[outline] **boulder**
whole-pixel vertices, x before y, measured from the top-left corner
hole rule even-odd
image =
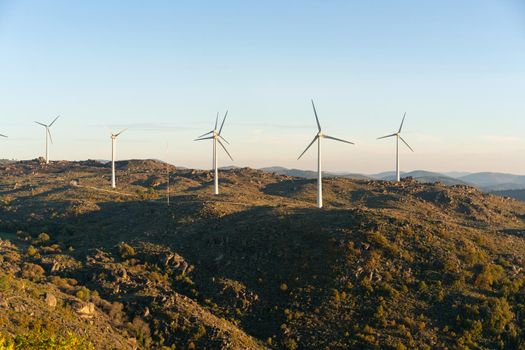
[[[46,293],[45,297],[45,301],[48,306],[52,308],[56,307],[57,305],[57,299],[54,295],[50,293]]]
[[[93,303],[89,302],[84,304],[79,303],[75,308],[75,310],[80,317],[87,318],[91,318],[94,316],[95,310],[95,306]]]

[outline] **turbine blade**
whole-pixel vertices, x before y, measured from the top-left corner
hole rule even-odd
[[[42,126],[46,127],[48,126],[44,124],[37,121],[34,122]]]
[[[215,131],[211,130],[213,131],[208,132],[197,137],[198,138],[200,138],[209,134],[211,134]]]
[[[311,101],[315,116],[318,128],[319,133],[321,130],[321,128],[317,113],[314,103],[313,98]]]
[[[398,134],[391,134],[389,135],[383,136],[376,139],[382,139],[395,136]]]
[[[129,128],[126,128],[122,130],[116,134],[115,133],[115,137],[117,137]]]
[[[213,139],[215,137],[211,136],[210,137],[200,138],[195,139],[194,141],[200,141],[209,139]]]
[[[330,139],[346,143],[350,144],[355,145],[355,143],[342,139],[337,138],[330,136],[325,135],[324,138]]]
[[[230,145],[230,144],[225,138],[220,135],[219,134],[219,138],[223,140],[226,144]]]
[[[219,112],[217,112],[215,125],[214,130],[217,130],[218,124]]]
[[[400,136],[399,137],[406,146],[413,152],[414,152],[414,151],[406,141]]]
[[[225,114],[220,128],[218,134],[220,135],[224,125],[228,112],[228,109]]]
[[[7,138],[8,136],[1,134],[0,135],[2,137]]]
[[[60,116],[57,116],[51,123],[49,126],[50,127],[55,123],[57,119],[59,119]]]
[[[217,139],[218,142],[227,154],[232,161],[234,161],[232,157],[224,145],[221,141],[220,139]]]
[[[403,116],[402,120],[398,133],[400,133],[402,129],[406,115],[406,111]]]
[[[301,154],[298,158],[298,161],[306,152],[318,138],[318,135],[316,135],[309,145],[307,147]]]
[[[48,126],[46,129],[50,139],[50,140],[53,145],[53,140]]]

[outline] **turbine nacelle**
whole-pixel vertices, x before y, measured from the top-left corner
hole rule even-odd
[[[194,141],[199,141],[211,139],[219,143],[219,144],[224,150],[231,160],[233,161],[232,157],[224,145],[222,141],[229,145],[230,144],[221,134],[224,125],[228,112],[227,110],[224,116],[219,130],[217,130],[219,117],[219,113],[217,113],[214,129],[197,137]]]
[[[399,138],[413,153],[414,151],[408,143],[402,138],[401,133],[404,122],[406,115],[406,111],[403,116],[402,121],[400,125],[399,130],[395,133],[388,135],[387,135],[380,137],[376,138],[379,139],[383,139],[393,137],[395,137]]]
[[[116,133],[111,132],[111,139],[114,140],[121,134],[128,129],[126,128],[115,134]]]

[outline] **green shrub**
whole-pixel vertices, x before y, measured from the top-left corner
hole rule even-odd
[[[44,277],[45,271],[42,267],[36,264],[29,263],[25,263],[22,269],[22,277],[30,280],[35,282],[39,281]]]
[[[399,342],[398,342],[395,348],[397,350],[406,350],[407,348],[403,343]]]
[[[59,277],[60,276],[52,276],[50,280],[51,282],[52,283],[58,287],[62,288],[63,289],[68,289],[72,287],[69,284],[68,279]]]
[[[50,236],[46,233],[43,232],[38,235],[37,240],[38,243],[42,243],[46,242],[50,240]]]
[[[123,259],[126,259],[127,258],[135,255],[135,249],[131,246],[126,243],[122,242],[120,243],[119,243],[117,247],[120,255]]]
[[[71,333],[64,336],[48,333],[50,332],[39,330],[35,330],[27,333],[18,335],[13,338],[9,336],[0,334],[0,350],[30,350],[35,349],[58,350],[93,350],[95,349],[93,345],[85,340]]]
[[[385,311],[383,306],[381,305],[380,305],[376,308],[376,312],[374,314],[375,319],[379,321],[382,321],[385,317]]]
[[[109,316],[113,323],[113,324],[118,325],[117,326],[122,324],[126,317],[123,311],[124,307],[122,303],[116,302],[112,302],[114,303],[111,303],[107,310],[107,312]]]
[[[473,283],[475,287],[483,289],[489,289],[492,287],[493,283],[498,281],[502,278],[504,271],[501,266],[489,263],[481,266],[480,271],[476,277]]]
[[[141,317],[136,316],[131,323],[128,323],[128,328],[141,344],[146,348],[150,348],[151,341],[150,328],[148,324],[140,318]]]
[[[289,338],[284,341],[284,345],[287,350],[294,350],[298,349],[298,345],[296,341],[293,339]]]
[[[30,245],[27,249],[27,254],[30,256],[36,256],[38,253],[38,248],[37,250],[34,246]]]
[[[83,286],[81,288],[76,291],[75,296],[80,299],[84,301],[88,301],[90,297],[90,290]]]
[[[6,291],[11,288],[11,277],[7,275],[0,275],[0,292]]]
[[[15,344],[13,339],[4,335],[0,334],[0,350],[15,350]]]
[[[489,331],[494,334],[499,334],[503,333],[506,327],[510,324],[514,317],[511,307],[505,298],[492,298],[485,302],[482,309],[487,317],[486,321],[485,321]]]
[[[196,331],[192,336],[193,340],[197,341],[206,335],[206,330],[204,326],[203,325],[199,325]]]

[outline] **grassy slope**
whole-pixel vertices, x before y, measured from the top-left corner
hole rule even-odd
[[[400,184],[376,181],[355,181],[340,178],[325,180],[325,210],[314,210],[315,181],[274,175],[247,169],[237,169],[221,173],[221,197],[211,197],[211,173],[181,169],[172,175],[172,205],[167,209],[162,197],[164,192],[163,165],[153,162],[120,163],[119,176],[121,194],[95,190],[108,187],[107,168],[99,166],[56,164],[44,170],[26,163],[4,169],[1,187],[0,231],[10,233],[11,240],[22,250],[27,249],[28,242],[13,237],[13,232],[33,240],[43,230],[62,248],[61,254],[47,254],[40,245],[40,258],[26,258],[45,267],[47,276],[73,277],[111,302],[122,302],[128,323],[139,316],[151,330],[142,341],[187,348],[302,348],[307,349],[384,348],[400,346],[441,348],[465,346],[485,348],[514,347],[521,342],[521,325],[518,316],[522,309],[521,293],[524,279],[521,269],[525,255],[525,204],[485,194],[464,186],[427,185],[406,181]],[[47,265],[60,255],[74,260],[74,264],[52,273]],[[115,247],[122,241],[135,248],[129,255]],[[72,179],[79,180],[81,186],[69,186]],[[122,326],[122,333],[136,331]]]

